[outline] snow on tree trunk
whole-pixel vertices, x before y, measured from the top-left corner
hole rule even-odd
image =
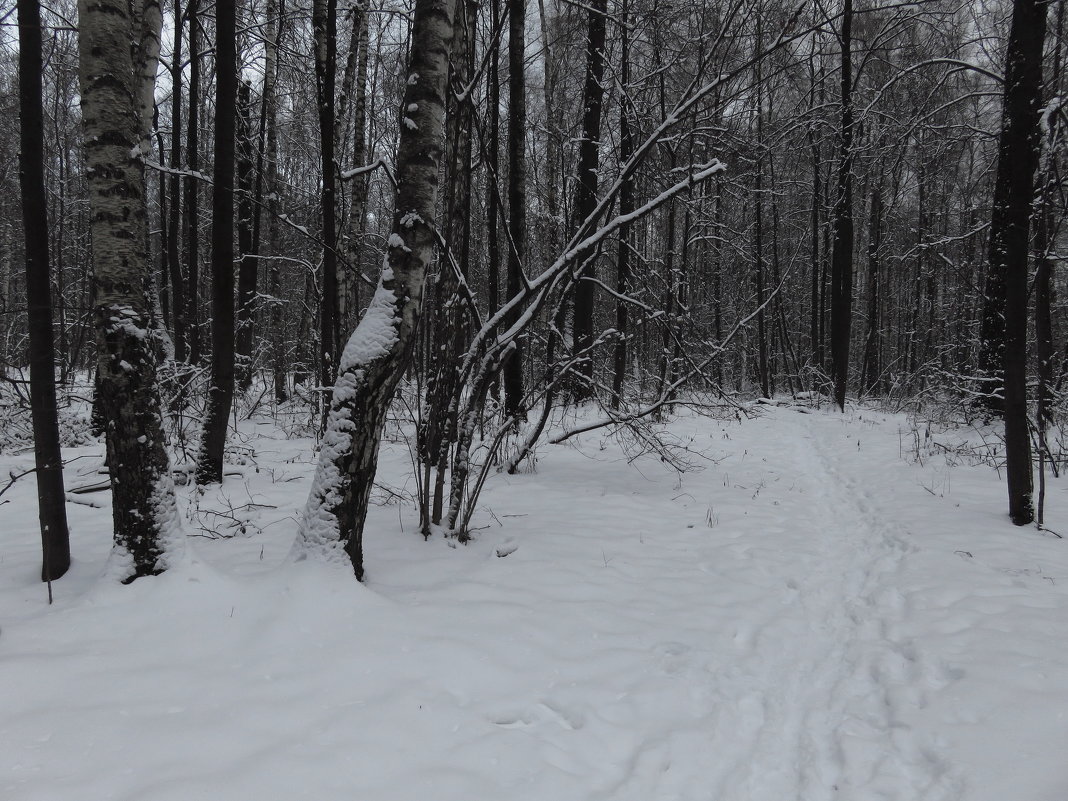
[[[443,150],[444,99],[453,25],[454,3],[449,0],[417,0],[414,12],[411,53],[402,110],[402,122],[396,172],[398,185],[392,230],[381,278],[373,299],[341,355],[317,471],[294,547],[298,559],[312,554],[330,560],[349,560],[358,579],[363,577],[362,534],[377,463],[378,448],[388,406],[413,350],[427,268],[434,254],[436,240],[434,230],[440,167]]]
[[[152,320],[153,302],[150,291],[144,164],[142,160],[141,67],[136,62],[136,48],[130,48],[143,15],[134,16],[125,0],[81,0],[79,8],[81,102],[85,136],[95,288],[94,308],[98,345],[98,395],[103,416],[113,497],[114,547],[124,581],[161,572],[172,564],[182,542],[161,421]]]

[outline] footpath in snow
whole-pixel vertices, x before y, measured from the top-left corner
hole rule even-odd
[[[421,540],[411,506],[398,503],[411,463],[403,442],[383,446],[381,499],[368,526],[366,585],[331,567],[286,561],[313,468],[310,441],[288,438],[265,421],[244,424],[249,463],[201,498],[184,489],[187,531],[238,533],[226,539],[191,538],[187,562],[163,576],[116,587],[101,580],[109,545],[107,497],[70,505],[76,563],[49,608],[39,582],[34,486],[25,478],[7,493],[0,515],[0,799],[94,801],[356,799],[380,801],[1066,801],[1068,793],[1068,544],[1032,528],[1016,529],[1004,517],[1004,487],[992,468],[906,459],[913,437],[907,419],[863,410],[841,414],[783,406],[742,421],[683,416],[668,429],[702,469],[679,474],[651,455],[630,460],[603,431],[539,450],[535,472],[490,479],[471,545]],[[67,485],[94,480],[100,448],[74,449]],[[1068,532],[1068,494],[1061,479],[1050,486],[1050,528]],[[4,474],[32,463],[32,453],[0,457]]]

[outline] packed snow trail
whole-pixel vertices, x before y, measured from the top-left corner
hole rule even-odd
[[[997,477],[986,467],[917,466],[900,459],[899,431],[908,421],[875,414],[769,408],[747,421],[682,417],[666,431],[705,468],[679,475],[651,455],[631,460],[604,431],[539,451],[536,472],[491,478],[476,520],[483,526],[470,546],[420,538],[409,507],[377,506],[368,527],[366,587],[333,566],[285,561],[313,468],[309,444],[261,424],[247,431],[259,465],[198,502],[233,516],[244,504],[248,536],[195,543],[188,566],[123,588],[101,581],[109,510],[73,506],[76,562],[51,608],[41,604],[31,487],[13,487],[17,535],[0,564],[0,797],[6,800],[367,799],[371,801],[999,801],[1064,801],[1068,794],[1062,747],[1068,743],[1068,560],[1063,543],[1006,524]],[[395,497],[410,464],[404,444],[385,443],[381,473]],[[189,525],[218,517],[199,514],[188,496]]]

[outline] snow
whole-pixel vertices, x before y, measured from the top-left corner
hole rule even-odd
[[[199,498],[191,487],[179,489],[187,531],[216,526],[203,511],[240,508],[246,536],[190,540],[186,556],[166,573],[122,586],[100,579],[108,556],[110,509],[70,505],[75,565],[55,586],[52,608],[40,583],[34,485],[27,477],[13,485],[0,512],[6,534],[0,576],[0,798],[157,801],[273,799],[679,801],[876,801],[1061,801],[1068,796],[1068,623],[1068,544],[1005,520],[1002,482],[991,468],[937,455],[904,417],[863,410],[844,415],[781,403],[756,407],[748,420],[680,417],[665,430],[701,469],[680,474],[651,455],[630,459],[606,430],[578,435],[564,445],[539,447],[536,472],[491,477],[468,546],[419,537],[414,508],[396,504],[410,470],[410,455],[395,426],[382,448],[381,483],[366,533],[367,583],[320,561],[286,559],[313,470],[310,440],[288,437],[264,418],[240,424],[258,467]],[[100,468],[100,446],[68,449],[71,478]],[[1049,527],[1065,531],[1064,482],[1052,480]],[[25,470],[33,453],[0,454],[2,472]]]

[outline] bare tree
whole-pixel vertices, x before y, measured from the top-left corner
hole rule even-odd
[[[39,518],[43,551],[41,579],[49,582],[64,575],[70,566],[70,547],[66,513],[62,458],[59,438],[55,378],[55,357],[48,240],[49,234],[44,171],[44,118],[42,104],[42,46],[40,6],[37,0],[19,0],[17,5],[19,44],[18,75],[19,80],[20,144],[19,170],[25,243],[30,364],[30,392]]]
[[[212,283],[212,347],[211,380],[197,471],[197,481],[201,484],[221,482],[229,416],[233,402],[235,374],[234,241],[235,151],[238,86],[236,51],[236,0],[222,0],[216,8],[216,86],[211,253]]]
[[[832,255],[831,344],[835,402],[844,411],[849,369],[849,358],[852,318],[853,266],[854,233],[852,183],[854,126],[853,113],[852,25],[853,21],[853,0],[844,0],[840,33],[841,57],[841,118],[839,134],[838,164],[833,226],[834,234]]]
[[[1040,109],[1042,81],[1042,53],[1045,39],[1047,0],[1014,0],[1012,19],[1005,57],[1005,89],[989,244],[989,283],[1002,286],[1004,295],[1002,310],[1004,332],[1001,366],[1003,371],[1006,472],[1011,520],[1016,526],[1033,522],[1033,478],[1027,416],[1027,306],[1029,239],[1033,184],[1041,150]],[[988,303],[996,309],[997,297],[988,294]]]

